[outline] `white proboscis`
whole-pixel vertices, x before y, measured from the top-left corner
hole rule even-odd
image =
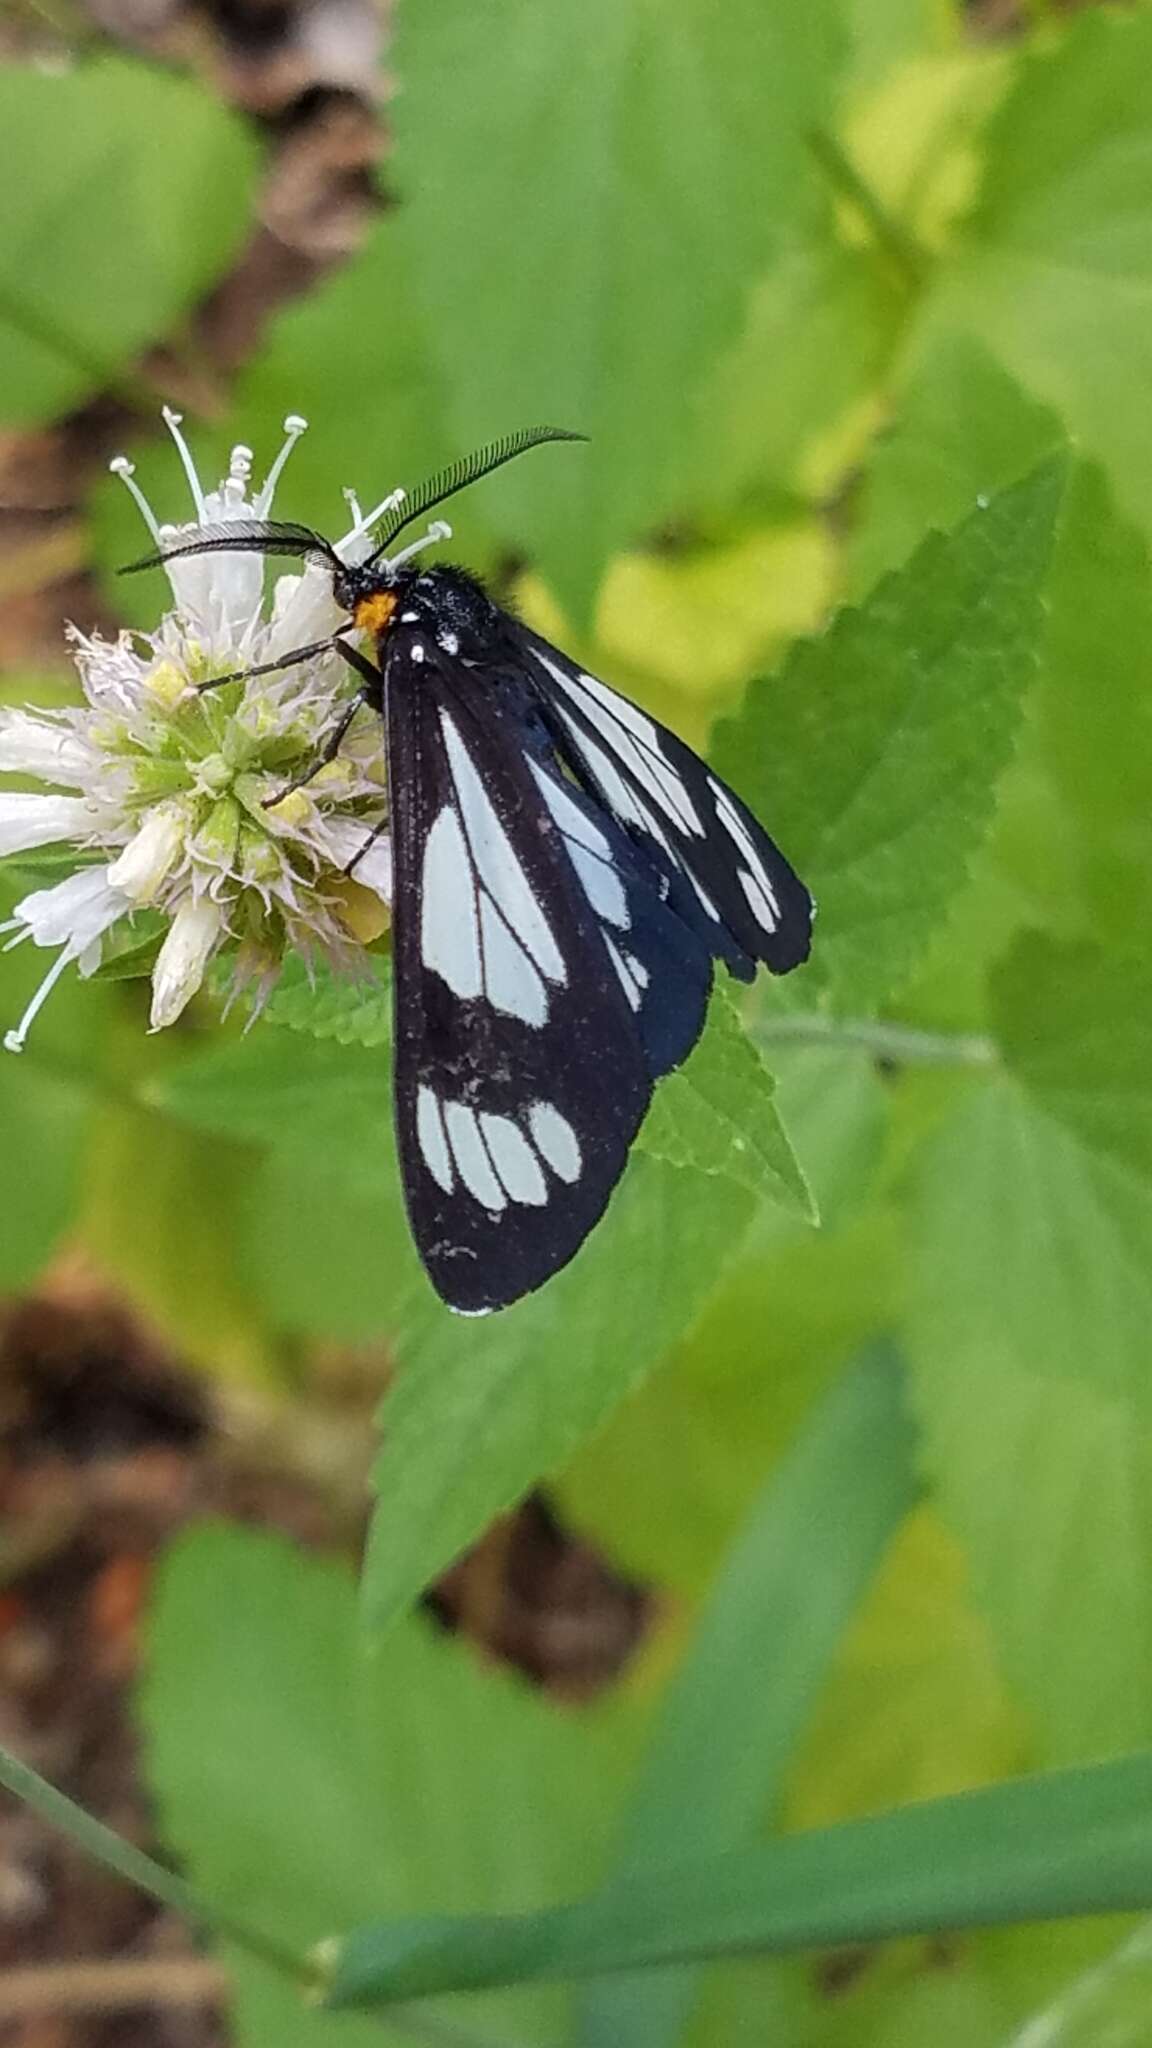
[[[159,945],[152,973],[151,1028],[173,1024],[200,986],[214,953],[235,943],[234,984],[250,986],[258,1008],[289,949],[353,972],[367,964],[364,948],[386,923],[392,881],[381,724],[367,716],[355,722],[334,760],[316,772],[326,740],[344,713],[358,682],[335,652],[215,690],[212,679],[270,663],[330,634],[341,621],[325,563],[307,558],[300,573],[278,577],[267,602],[263,557],[229,550],[166,562],[173,603],[152,635],[123,632],[114,641],[69,630],[85,701],[69,710],[0,709],[0,771],[56,786],[52,793],[0,792],[0,856],[27,856],[30,867],[48,846],[74,849],[75,870],[19,900],[5,929],[10,947],[25,940],[54,951],[53,964],[4,1044],[18,1051],[50,991],[68,966],[95,972],[117,928],[143,911]],[[284,421],[285,440],[259,491],[251,491],[253,451],[239,443],[216,490],[204,489],[176,413],[163,412],[191,493],[193,518],[178,525],[158,521],[125,456],[110,464],[135,499],[155,547],[160,551],[240,520],[267,519],[286,463],[307,422],[293,414]],[[365,517],[351,493],[355,523],[336,545],[343,560],[359,561],[372,549],[374,525],[404,498],[395,491]]]

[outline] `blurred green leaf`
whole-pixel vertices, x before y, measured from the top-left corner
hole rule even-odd
[[[9,164],[0,234],[0,339],[4,360],[0,415],[21,425],[51,417],[117,376],[145,344],[163,338],[225,266],[248,228],[257,148],[240,123],[200,86],[140,63],[102,55],[69,71],[9,65],[0,70],[0,118]]]
[[[1069,850],[1079,901],[1072,906],[1096,939],[1142,946],[1152,925],[1152,566],[1144,536],[1119,514],[1103,475],[1093,466],[1077,464],[1066,503],[1060,547],[1049,602],[1049,624],[1039,713],[1038,752],[1052,780],[1056,799],[1051,840],[1061,834]],[[1058,871],[1056,846],[1049,845],[1048,868]]]
[[[833,84],[847,49],[837,0],[784,10],[738,0],[719,13],[705,0],[674,0],[654,14],[641,0],[561,0],[544,11],[531,0],[496,0],[481,14],[466,0],[441,0],[439,7],[403,7],[394,61],[402,89],[397,99],[395,172],[402,202],[397,226],[459,449],[538,417],[591,435],[583,455],[526,461],[491,486],[503,532],[537,556],[558,590],[585,611],[607,556],[675,508],[671,492],[685,490],[681,451],[685,411],[719,356],[738,337],[754,281],[765,273],[787,227],[807,210],[813,180],[804,131],[829,112]],[[491,108],[500,107],[500,147],[492,147]],[[493,250],[514,252],[511,258],[493,275]]]
[[[902,1376],[894,1354],[878,1348],[846,1372],[814,1412],[786,1460],[771,1476],[718,1577],[680,1671],[671,1685],[627,1807],[609,1884],[626,1884],[647,1866],[696,1860],[753,1839],[780,1800],[784,1777],[841,1637],[883,1550],[914,1498],[910,1428],[902,1403]],[[621,2041],[643,2041],[647,2048],[674,2048],[699,1990],[699,1972],[682,1970],[621,1977],[592,1988],[582,2001],[580,2041],[609,2048]]]
[[[1149,2014],[1152,2009],[1152,1925],[1146,1922],[1108,1957],[1094,1965],[1013,2035],[1006,2048],[1145,2048],[1149,2038]]]
[[[684,1067],[667,1076],[658,1088],[637,1142],[642,1150],[675,1166],[691,1166],[708,1175],[722,1175],[814,1222],[818,1220],[812,1195],[791,1147],[774,1102],[775,1082],[743,1027],[728,995],[721,989],[713,996],[704,1037]]]
[[[227,473],[229,447],[238,439],[256,449],[256,475],[266,474],[283,440],[283,422],[290,413],[307,417],[311,426],[295,447],[277,495],[277,511],[337,538],[352,524],[341,490],[358,490],[365,513],[401,480],[409,485],[462,452],[445,434],[437,381],[391,219],[378,222],[361,251],[335,276],[279,314],[266,340],[238,378],[228,419],[202,425],[190,436],[201,476],[213,482]],[[114,570],[140,554],[144,533],[138,511],[119,481],[109,477],[95,489],[91,503],[97,554],[108,580],[108,597],[120,615],[149,630],[170,599],[162,571],[116,579]],[[162,520],[188,517],[187,488],[168,437],[155,435],[131,449],[141,484]],[[482,566],[491,549],[483,519],[487,494],[483,486],[453,503],[452,521],[462,555]]]
[[[1152,15],[1143,7],[1127,11],[1092,8],[1026,54],[1011,90],[989,129],[982,188],[963,239],[925,309],[923,334],[952,328],[981,338],[1036,398],[1057,409],[1069,433],[1106,464],[1126,512],[1148,525],[1152,503],[1152,386],[1147,345],[1147,305],[1152,276]]]
[[[634,1740],[631,1714],[563,1713],[415,1619],[393,1632],[383,1658],[362,1657],[351,1574],[252,1531],[210,1524],[179,1539],[163,1566],[152,1619],[142,1704],[151,1777],[167,1839],[218,1906],[235,1905],[290,1945],[311,1943],[362,1915],[444,1906],[522,1908],[592,1879]],[[425,2039],[423,2028],[362,2021],[332,2035],[331,2019],[301,2011],[296,1994],[246,1957],[233,1954],[241,2041],[255,2048],[282,2041],[301,2048],[346,2038],[350,2044]],[[537,1993],[456,2013],[456,2022],[478,2042],[554,2040],[564,2001]]]
[[[178,1353],[231,1379],[276,1383],[281,1369],[244,1257],[244,1212],[254,1168],[252,1154],[229,1139],[203,1136],[126,1105],[103,1113],[94,1139],[80,1229],[83,1242],[109,1278],[122,1285]]]
[[[577,1904],[537,1914],[396,1920],[355,1930],[328,1952],[329,2000],[337,2008],[377,2008],[397,1999],[462,1988],[597,1974],[748,1951],[776,1952],[882,1939],[898,1934],[1146,1907],[1152,1896],[1152,1755],[1144,1753],[1114,1763],[1042,1775],[745,1850],[634,1876],[628,1888],[607,1887]]]
[[[163,1069],[142,1087],[143,1101],[196,1130],[259,1143],[306,1143],[336,1150],[359,1139],[358,1149],[372,1149],[379,1129],[386,1141],[391,1115],[390,1065],[381,1052],[308,1039],[301,1033],[258,1027],[249,1035]]]
[[[926,527],[948,528],[962,520],[981,497],[989,497],[1011,485],[1066,445],[1066,434],[1057,414],[1031,398],[978,339],[948,330],[934,335],[908,370],[893,401],[893,417],[870,453],[848,538],[849,587],[853,597],[862,598],[884,574],[905,564],[921,540]]]
[[[992,815],[997,780],[1012,750],[1024,689],[1033,678],[1043,627],[1043,598],[1065,483],[1066,465],[1057,459],[977,509],[948,535],[930,534],[906,568],[886,579],[860,609],[842,612],[822,640],[800,645],[773,685],[753,688],[739,717],[720,727],[716,759],[774,833],[815,894],[818,910],[812,961],[789,978],[779,1000],[800,1005],[823,989],[842,1008],[872,1006],[905,978],[959,891]]]
[[[38,1067],[32,1060],[0,1054],[0,1140],[11,1197],[5,1202],[0,1240],[0,1287],[9,1290],[33,1282],[72,1220],[79,1188],[82,1150],[88,1132],[91,1104],[85,1090]]]
[[[947,1513],[970,1555],[975,1591],[992,1624],[1001,1657],[1038,1723],[1045,1758],[1059,1760],[1118,1751],[1145,1740],[1152,1727],[1152,1528],[1147,1505],[1152,1474],[1147,1340],[1152,1310],[1152,966],[1033,938],[1018,943],[993,984],[994,1014],[1008,1069],[964,1098],[915,1167],[911,1213],[916,1250],[910,1308],[910,1350],[930,1465]]]

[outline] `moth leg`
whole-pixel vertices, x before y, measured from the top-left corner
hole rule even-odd
[[[334,759],[357,712],[369,701],[367,691],[363,688],[351,698],[314,761],[304,773],[285,783],[270,796],[262,799],[263,808],[273,807],[293,792],[303,787]]]
[[[229,683],[274,673],[298,664],[319,654],[334,650],[345,651],[337,637],[331,636],[293,651],[278,660],[256,665],[247,669],[218,676],[196,685],[197,693],[203,693]]]
[[[313,779],[320,770],[334,759],[358,710],[363,706],[379,709],[381,700],[382,672],[364,655],[337,635],[321,645],[340,654],[361,678],[362,686],[349,702],[314,762],[305,773],[285,784],[270,797],[263,799],[264,808],[270,808]],[[367,850],[366,846],[354,858],[354,865]],[[299,659],[316,650],[307,650]]]

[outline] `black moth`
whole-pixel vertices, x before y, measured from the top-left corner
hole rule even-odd
[[[741,800],[678,738],[494,603],[476,578],[457,567],[415,565],[416,551],[449,531],[439,522],[416,547],[388,555],[397,534],[417,516],[536,443],[580,437],[541,427],[507,438],[433,478],[397,505],[368,560],[348,565],[321,535],[291,522],[241,522],[138,563],[225,549],[323,558],[348,621],[330,640],[286,655],[276,670],[332,647],[354,667],[362,686],[325,751],[329,759],[361,704],[385,719],[394,880],[395,1113],[406,1203],[415,1242],[435,1288],[454,1310],[475,1314],[511,1305],[568,1263],[604,1211],[659,1079],[684,1060],[702,1030],[716,960],[747,982],[760,962],[782,975],[808,956],[813,905],[807,890]]]

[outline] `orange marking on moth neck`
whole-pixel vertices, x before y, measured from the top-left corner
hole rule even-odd
[[[396,609],[397,599],[395,592],[383,590],[364,597],[357,602],[353,616],[356,627],[367,633],[378,636],[386,629]]]

